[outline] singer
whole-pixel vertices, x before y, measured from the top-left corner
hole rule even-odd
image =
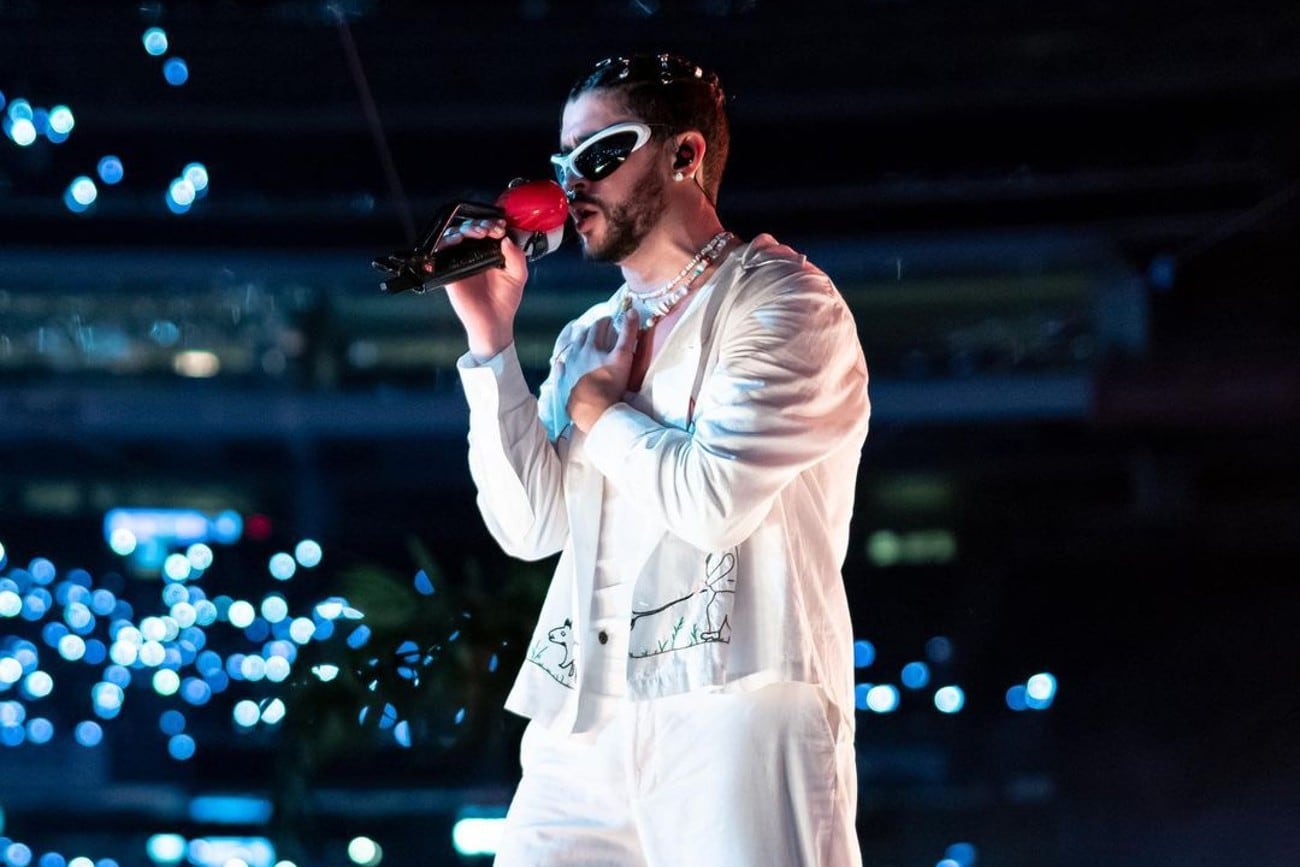
[[[458,364],[470,408],[469,461],[485,523],[506,553],[528,560],[561,554],[530,645],[506,707],[530,719],[521,744],[522,773],[495,864],[505,867],[682,867],[851,867],[862,862],[856,834],[852,633],[841,571],[869,411],[866,366],[852,315],[828,276],[767,234],[744,240],[724,228],[715,206],[730,144],[724,93],[717,76],[678,56],[639,55],[603,60],[574,84],[562,111],[559,154],[551,157],[586,257],[619,264],[624,285],[562,329],[541,393],[530,395],[513,347],[513,323],[526,281],[528,264],[500,221],[472,220],[447,229],[447,241],[501,237],[506,264],[446,286],[470,347]]]

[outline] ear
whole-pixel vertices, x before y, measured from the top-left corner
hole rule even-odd
[[[677,143],[672,155],[671,168],[673,172],[681,172],[687,177],[697,177],[702,168],[704,155],[707,149],[703,135],[696,130],[690,130],[677,137]]]

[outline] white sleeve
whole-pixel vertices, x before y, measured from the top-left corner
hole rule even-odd
[[[537,399],[530,393],[513,344],[491,359],[480,364],[469,353],[458,359],[457,366],[470,408],[469,441],[469,467],[478,491],[477,503],[489,530],[505,552],[520,559],[536,560],[560,551],[569,531],[564,499],[562,462],[539,416]]]
[[[638,506],[649,510],[672,533],[703,550],[720,550],[740,543],[756,529],[783,488],[799,474],[857,436],[865,436],[869,409],[866,368],[851,313],[825,275],[802,273],[765,292],[763,300],[748,304],[740,300],[714,339],[721,341],[717,364],[706,374],[697,403],[694,428],[691,432],[663,425],[624,403],[614,405],[591,427],[584,445],[594,465]]]

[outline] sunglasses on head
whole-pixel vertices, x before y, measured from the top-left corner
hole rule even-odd
[[[623,122],[612,125],[593,134],[567,154],[555,154],[550,157],[559,183],[563,186],[570,176],[591,181],[599,181],[608,177],[651,138],[651,127],[641,122]]]

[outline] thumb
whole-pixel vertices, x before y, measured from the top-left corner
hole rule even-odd
[[[526,278],[528,271],[527,258],[524,253],[508,234],[501,239],[501,251],[505,259],[504,266],[507,272],[517,279]]]

